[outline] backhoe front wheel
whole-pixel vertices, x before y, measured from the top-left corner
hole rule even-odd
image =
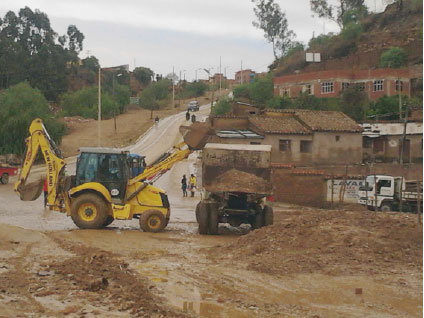
[[[71,205],[71,217],[73,221],[79,228],[84,229],[96,229],[103,228],[107,222],[109,214],[108,213],[109,208],[106,202],[102,198],[95,194],[90,193],[86,193],[81,195],[74,199]]]
[[[141,229],[146,232],[158,232],[162,230],[166,227],[166,219],[164,215],[160,211],[151,209],[153,210],[148,210],[142,213],[139,220],[140,226]]]

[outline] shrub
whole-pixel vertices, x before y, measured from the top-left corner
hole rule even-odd
[[[401,48],[397,47],[393,47],[381,54],[380,59],[380,66],[382,67],[395,68],[399,68],[405,65],[406,64],[407,56],[406,52]]]
[[[215,105],[212,110],[212,114],[217,115],[223,115],[228,113],[231,111],[231,107],[230,100],[226,97],[222,98],[220,98],[218,102]]]
[[[349,116],[355,120],[360,121],[364,119],[368,106],[368,98],[365,92],[352,87],[347,89],[342,92],[340,100],[341,111],[342,111]]]
[[[43,95],[38,89],[34,89],[26,82],[22,82],[3,91],[0,95],[0,119],[2,123],[0,130],[0,154],[12,153],[20,155],[24,153],[25,147],[24,139],[28,136],[28,128],[33,119],[38,118],[42,119],[52,139],[59,144],[63,135],[67,132],[65,124],[57,120],[49,110],[48,102]]]
[[[347,41],[351,41],[355,40],[360,36],[363,31],[362,25],[353,22],[348,24],[343,28],[343,29],[340,35],[341,35],[342,38]]]
[[[262,78],[257,78],[253,83],[249,84],[249,95],[251,100],[256,104],[260,106],[265,106],[267,101],[273,98],[273,87],[274,87],[271,75],[266,77]]]
[[[70,93],[66,93],[62,96],[60,105],[61,104],[63,111],[64,115],[69,116],[81,116],[85,118],[91,118],[95,119],[98,115],[98,87],[93,86],[91,87],[87,87],[75,92]],[[102,118],[110,118],[119,113],[119,106],[117,102],[108,94],[102,92],[101,97],[102,114]]]
[[[243,84],[236,86],[233,90],[234,99],[235,98],[250,98],[249,91],[249,84]]]

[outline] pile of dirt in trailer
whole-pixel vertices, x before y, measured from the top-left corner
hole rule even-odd
[[[241,192],[252,193],[267,194],[271,191],[269,183],[262,178],[252,174],[234,169],[231,169],[219,175],[213,180],[209,183],[205,182],[204,187],[207,191],[214,192]]]
[[[195,122],[190,126],[180,126],[179,130],[182,135],[185,143],[192,149],[196,149],[198,150],[203,148],[211,135],[214,135],[214,131],[211,128],[209,123],[203,122]]]
[[[232,262],[241,260],[249,269],[272,274],[321,273],[334,275],[343,274],[357,274],[362,273],[369,274],[390,273],[397,269],[422,271],[422,225],[418,224],[416,215],[403,213],[381,213],[353,211],[306,210],[275,213],[275,221],[274,225],[255,230],[231,243],[211,251],[211,257],[221,261],[227,261]]]

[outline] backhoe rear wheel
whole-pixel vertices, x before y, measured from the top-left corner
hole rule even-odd
[[[71,205],[71,217],[73,221],[79,228],[84,229],[98,229],[104,227],[108,217],[108,205],[102,198],[95,194],[91,193],[87,193],[81,195],[74,199]]]
[[[211,235],[217,235],[218,233],[219,226],[218,213],[218,209],[217,209],[215,204],[209,204],[208,207],[209,218],[209,222],[208,227],[210,236]]]
[[[196,217],[198,224],[198,230],[199,234],[203,235],[207,235],[209,232],[208,223],[209,225],[209,215],[208,211],[207,206],[204,202],[199,202],[196,207]]]
[[[166,226],[166,219],[164,215],[158,210],[151,209],[144,212],[140,215],[139,223],[142,230],[146,232],[153,232],[155,233],[163,230]]]

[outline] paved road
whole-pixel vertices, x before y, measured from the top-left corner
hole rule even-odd
[[[72,229],[76,228],[71,219],[60,213],[43,209],[43,201],[42,197],[32,202],[22,202],[13,191],[13,184],[16,178],[11,178],[11,182],[7,185],[0,185],[0,223],[4,223],[18,226],[29,229],[42,230],[53,230]],[[184,227],[190,231],[195,229],[194,224],[195,220],[193,210],[199,199],[199,194],[194,198],[182,198],[180,187],[180,180],[183,174],[196,173],[196,162],[197,154],[193,153],[188,159],[175,165],[172,169],[159,179],[155,184],[168,192],[171,205],[171,217],[169,229]],[[185,123],[185,111],[160,120],[157,126],[154,126],[138,139],[135,144],[125,148],[134,153],[145,155],[148,163],[154,161],[162,154],[168,150],[174,145],[182,140],[179,130],[179,126]],[[111,227],[128,228],[138,228],[138,220],[129,221],[115,221]],[[205,105],[195,114],[199,120],[206,118],[210,110],[210,105]],[[75,173],[75,157],[66,158],[67,164],[67,171],[71,174]],[[35,178],[39,178],[40,174],[44,173],[44,167],[34,167],[33,172]]]

